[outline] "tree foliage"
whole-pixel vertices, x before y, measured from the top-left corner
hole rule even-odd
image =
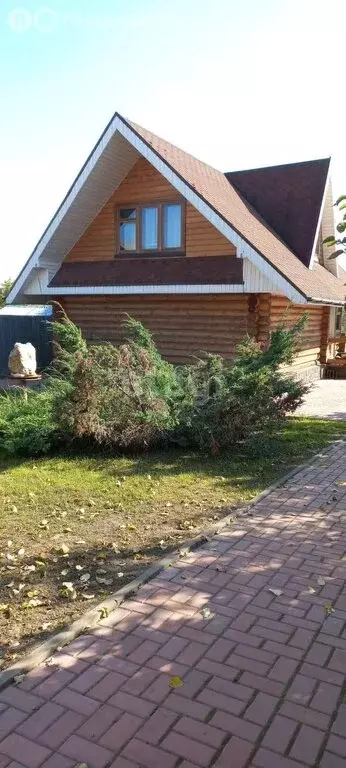
[[[0,308],[4,306],[6,301],[6,299],[12,287],[13,283],[13,281],[9,278],[5,280],[0,284]]]
[[[337,225],[336,228],[339,234],[344,236],[337,239],[334,234],[329,235],[323,240],[323,244],[325,244],[329,247],[333,247],[337,246],[337,250],[330,254],[328,258],[330,259],[334,259],[341,255],[346,254],[346,237],[344,234],[346,230],[346,195],[339,196],[334,205],[342,215],[342,218]]]
[[[238,346],[234,361],[230,362],[217,355],[204,354],[195,364],[178,367],[163,360],[149,331],[140,323],[128,317],[125,321],[127,341],[118,347],[108,344],[88,346],[77,327],[63,314],[59,323],[53,323],[55,354],[54,363],[48,373],[43,392],[0,396],[0,445],[12,453],[43,453],[60,445],[68,445],[73,442],[120,451],[148,450],[157,445],[179,444],[214,453],[237,446],[239,441],[252,440],[262,431],[270,429],[300,404],[308,387],[283,370],[292,360],[305,319],[288,327],[283,324],[273,332],[267,348],[263,349],[249,336]]]

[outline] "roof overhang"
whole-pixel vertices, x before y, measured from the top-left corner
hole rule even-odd
[[[198,193],[149,145],[123,117],[115,113],[67,194],[57,212],[51,221],[20,274],[7,298],[7,302],[25,301],[25,291],[35,271],[48,269],[49,281],[53,277],[62,261],[132,168],[139,156],[144,156],[168,182],[172,184],[186,200],[192,204],[217,230],[236,246],[238,258],[247,258],[266,278],[278,291],[283,293],[293,302],[306,303],[307,297],[269,263],[267,259],[246,240]]]

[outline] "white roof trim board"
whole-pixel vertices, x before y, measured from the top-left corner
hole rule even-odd
[[[95,295],[146,295],[185,294],[244,293],[243,286],[232,284],[175,284],[169,285],[163,284],[161,285],[127,285],[115,286],[111,285],[103,286],[94,286],[52,287],[47,289],[48,295]]]
[[[180,193],[189,202],[220,232],[237,248],[237,258],[247,259],[265,276],[265,281],[276,287],[276,291],[284,293],[292,302],[306,303],[306,297],[270,264],[246,241],[196,192],[135,132],[121,116],[115,113],[72,186],[20,274],[7,298],[9,305],[24,296],[29,282],[37,276],[37,270],[48,269],[51,280],[64,258],[125,177],[140,155],[144,156]],[[87,289],[49,289],[49,293],[88,293]],[[97,287],[98,292],[108,293],[105,288]],[[130,292],[135,293],[134,285]]]

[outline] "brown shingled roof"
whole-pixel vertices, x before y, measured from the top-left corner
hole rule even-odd
[[[262,217],[290,249],[295,253],[305,266],[309,267],[330,164],[330,158],[227,173],[227,178]]]
[[[308,269],[299,259],[276,235],[254,208],[242,198],[238,191],[224,174],[131,121],[124,120],[156,153],[160,157],[217,213],[280,274],[308,300],[343,303],[345,299],[345,289],[341,281],[333,276],[323,266],[319,269]]]
[[[211,257],[196,257],[192,258],[160,255],[153,257],[148,256],[135,258],[121,257],[112,261],[64,262],[50,283],[50,287],[97,286],[122,286],[126,285],[139,286],[143,285],[224,284],[243,284],[242,265],[242,260],[227,256]]]

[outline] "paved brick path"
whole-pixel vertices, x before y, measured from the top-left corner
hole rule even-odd
[[[86,762],[90,768],[192,768],[212,766],[219,768],[296,768],[313,765],[322,768],[346,768],[346,586],[346,444],[338,444],[310,468],[301,470],[292,480],[255,505],[252,516],[233,524],[204,547],[166,570],[102,623],[95,633],[82,636],[55,656],[53,665],[43,666],[30,673],[22,683],[0,692],[0,768],[69,768]],[[174,689],[169,686],[173,675],[181,678],[184,686]],[[207,603],[213,615],[203,618],[200,610]],[[281,596],[270,593],[269,588],[282,590]],[[328,614],[325,608],[332,604],[335,612]]]
[[[310,391],[305,398],[302,406],[296,411],[296,415],[311,417],[325,418],[333,420],[346,420],[346,380],[323,379],[314,382]]]

